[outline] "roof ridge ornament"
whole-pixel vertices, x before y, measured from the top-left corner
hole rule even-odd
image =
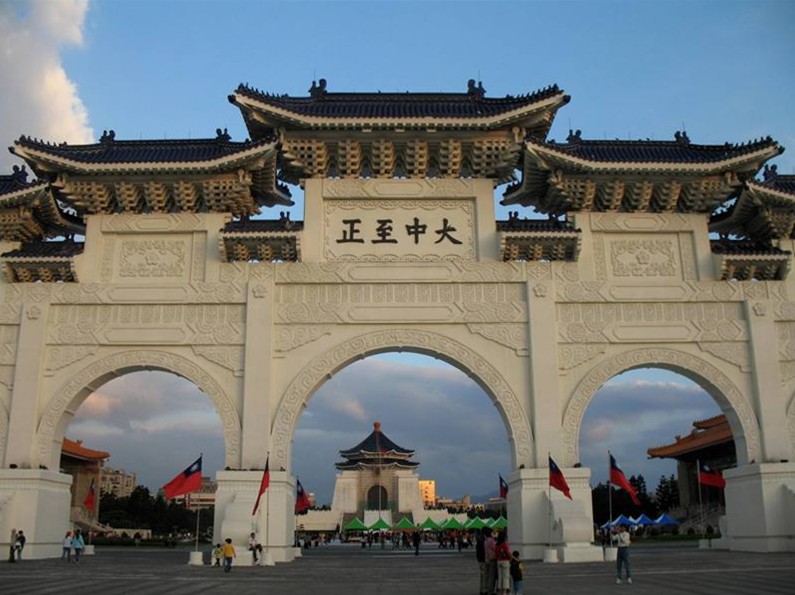
[[[770,165],[765,164],[763,172],[763,178],[765,182],[773,182],[778,178],[777,166],[776,164]]]
[[[100,144],[109,144],[115,142],[115,131],[111,129],[112,130],[103,130],[103,134],[99,140]]]
[[[222,128],[224,129],[218,128],[216,130],[216,142],[229,142],[231,139],[231,135],[228,134],[227,128]]]
[[[582,135],[580,128],[575,131],[569,128],[569,133],[566,139],[568,143],[573,144],[577,144],[582,142],[581,133]]]
[[[467,94],[471,97],[478,99],[484,99],[486,91],[481,81],[477,81],[477,82],[473,79],[469,79],[468,84]]]
[[[28,173],[25,165],[20,166],[14,165],[12,169],[11,179],[20,184],[26,184],[27,182]]]
[[[313,80],[310,88],[308,92],[313,99],[319,99],[327,94],[327,83],[326,79],[322,78],[317,82]]]
[[[681,131],[676,131],[674,135],[675,141],[679,144],[686,145],[690,145],[690,140],[685,130]]]

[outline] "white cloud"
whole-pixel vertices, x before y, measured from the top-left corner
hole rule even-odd
[[[221,429],[219,417],[213,412],[191,412],[187,414],[183,411],[176,411],[144,420],[131,420],[129,424],[131,430],[138,432],[153,433],[162,433],[174,430],[189,431],[197,431],[209,433],[217,433]]]
[[[98,448],[97,446],[90,443],[91,439],[103,438],[113,436],[120,436],[125,434],[124,430],[119,426],[111,424],[95,419],[81,419],[70,424],[67,433],[67,437],[79,440],[84,440],[88,448]]]
[[[37,0],[25,2],[0,2],[0,80],[4,82],[0,96],[0,142],[6,147],[23,134],[57,142],[92,143],[95,135],[89,124],[88,112],[80,98],[75,83],[70,80],[63,66],[60,53],[67,47],[83,44],[83,25],[88,6],[88,0],[61,0],[57,2]],[[0,172],[8,171],[15,158],[3,148],[0,152]]]

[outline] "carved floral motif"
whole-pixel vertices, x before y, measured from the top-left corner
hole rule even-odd
[[[669,240],[620,240],[611,242],[611,256],[612,274],[617,277],[673,277],[677,271],[673,242]]]
[[[290,325],[279,327],[276,338],[275,350],[283,354],[315,341],[323,336],[331,334],[334,327],[333,325]]]
[[[470,323],[467,326],[471,331],[499,344],[503,345],[515,351],[517,356],[526,357],[528,353],[527,325],[522,323],[516,324],[505,323],[501,324],[485,323]]]
[[[130,240],[121,241],[118,275],[123,278],[128,277],[138,278],[143,277],[154,277],[158,278],[167,277],[178,278],[184,276],[186,267],[186,260],[187,242],[183,240],[168,240],[164,239],[150,240]]]

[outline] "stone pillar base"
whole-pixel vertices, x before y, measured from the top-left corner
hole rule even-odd
[[[61,558],[62,550],[61,543],[64,535],[70,528],[69,520],[71,496],[69,491],[73,479],[70,475],[43,469],[0,469],[0,551],[8,552],[11,529],[22,530],[26,536],[26,543],[23,553],[23,559]]]
[[[786,462],[782,463],[754,463],[723,472],[727,483],[725,490],[726,504],[725,531],[720,540],[714,540],[734,551],[761,552],[795,552],[795,498],[795,463]]]

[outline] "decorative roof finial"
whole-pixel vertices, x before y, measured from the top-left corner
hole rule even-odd
[[[570,129],[567,138],[567,142],[574,144],[581,142],[581,130],[577,129],[575,132]]]
[[[675,141],[680,144],[685,145],[690,145],[690,140],[686,132],[687,131],[676,131],[674,135]]]
[[[20,166],[14,165],[12,169],[13,170],[12,177],[17,183],[26,184],[27,180],[28,173],[25,165]]]
[[[770,182],[775,181],[778,176],[777,169],[777,164],[769,165],[765,164],[763,172],[763,177],[765,182]]]
[[[227,128],[222,129],[217,127],[216,132],[216,141],[223,142],[229,142],[231,139],[231,135],[228,134]]]
[[[484,98],[486,91],[482,84],[479,80],[477,83],[474,79],[469,79],[467,87],[467,93],[472,97],[479,99]]]
[[[381,423],[377,421],[373,423],[374,429],[374,431],[379,432],[381,431]]]
[[[320,98],[326,94],[327,81],[323,77],[316,83],[313,79],[312,85],[309,90],[309,93],[311,97],[316,99]]]
[[[115,141],[115,130],[103,130],[103,133],[100,139],[100,144],[106,144],[111,143]]]

